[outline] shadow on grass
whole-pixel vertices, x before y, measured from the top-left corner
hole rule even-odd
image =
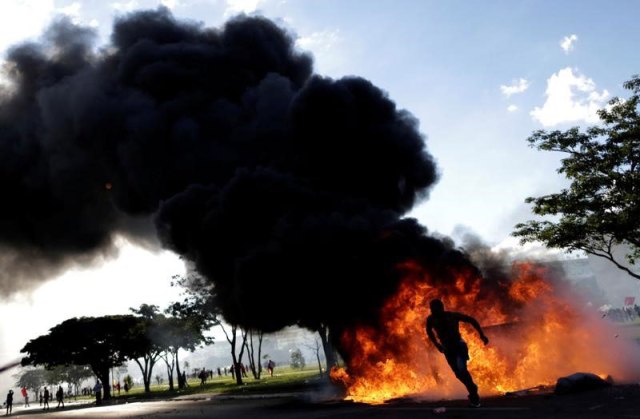
[[[230,376],[221,378],[216,377],[212,380],[207,381],[204,385],[200,385],[199,380],[189,380],[187,388],[170,390],[164,386],[152,386],[151,392],[146,393],[138,389],[127,394],[121,394],[112,398],[111,404],[116,404],[147,400],[173,399],[177,397],[202,395],[202,397],[209,397],[219,395],[275,394],[310,391],[322,386],[326,386],[329,382],[328,377],[320,375],[317,370],[311,371],[284,372],[280,374],[276,374],[272,377],[264,376],[259,380],[252,378],[245,378],[242,385],[238,385]]]

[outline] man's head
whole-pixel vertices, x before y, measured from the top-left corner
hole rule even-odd
[[[438,315],[443,313],[444,311],[444,306],[443,302],[439,299],[434,299],[430,301],[430,309],[432,314],[434,315]]]

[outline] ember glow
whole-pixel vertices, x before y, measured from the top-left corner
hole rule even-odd
[[[345,331],[341,338],[341,346],[347,355],[346,368],[333,369],[331,378],[344,384],[347,390],[347,399],[374,404],[405,396],[432,398],[464,397],[466,393],[449,368],[444,357],[427,340],[424,321],[429,313],[429,300],[441,297],[448,311],[459,311],[476,317],[491,341],[485,347],[470,325],[461,324],[461,332],[469,347],[470,359],[468,367],[482,395],[497,394],[542,385],[552,385],[560,376],[582,371],[622,378],[624,374],[624,356],[615,350],[614,336],[596,319],[589,320],[545,277],[549,274],[544,267],[528,263],[513,264],[510,281],[487,291],[483,285],[484,279],[476,274],[460,271],[454,284],[442,284],[425,272],[418,263],[411,261],[398,266],[404,273],[404,278],[396,294],[387,300],[381,311],[381,327],[358,327]]]

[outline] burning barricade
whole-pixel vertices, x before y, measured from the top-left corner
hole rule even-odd
[[[457,272],[455,283],[434,285],[434,278],[417,263],[410,261],[398,267],[405,275],[395,295],[388,299],[381,311],[379,327],[367,326],[355,327],[342,332],[340,343],[347,354],[346,367],[332,370],[332,379],[345,385],[348,400],[375,404],[402,397],[431,398],[452,398],[464,395],[464,387],[455,379],[444,359],[426,339],[425,319],[429,313],[429,301],[434,298],[441,298],[448,309],[465,312],[477,318],[492,342],[486,347],[470,327],[463,326],[461,332],[469,347],[469,369],[482,395],[503,394],[525,388],[554,385],[558,377],[584,370],[592,371],[602,378],[609,374],[625,379],[626,351],[595,315],[591,317],[569,303],[569,299],[560,288],[549,280],[550,273],[545,267],[531,263],[514,263],[510,280],[503,282],[489,292],[483,286],[483,278],[465,270]]]

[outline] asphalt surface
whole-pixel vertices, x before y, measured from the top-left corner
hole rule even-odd
[[[481,408],[469,408],[465,400],[449,401],[418,401],[410,399],[397,400],[381,405],[368,405],[333,399],[321,393],[308,392],[271,395],[232,396],[196,395],[162,401],[141,401],[106,406],[82,405],[67,405],[64,410],[54,408],[44,412],[37,406],[27,410],[16,405],[12,416],[20,418],[32,417],[43,418],[161,418],[211,418],[228,419],[279,418],[289,419],[298,418],[318,419],[323,418],[365,418],[369,419],[386,418],[517,418],[521,419],[536,418],[640,418],[640,385],[625,385],[568,395],[558,396],[548,392],[515,396],[503,396],[484,399]]]

